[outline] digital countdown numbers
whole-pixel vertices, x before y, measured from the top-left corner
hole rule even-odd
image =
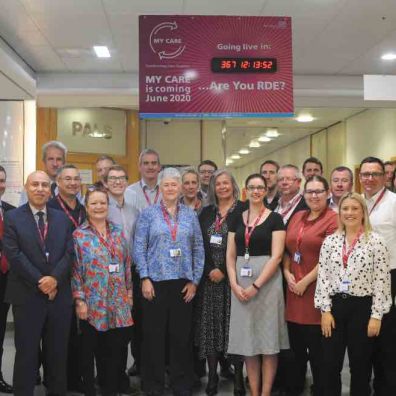
[[[237,57],[231,58],[229,57],[225,58],[221,58],[217,57],[211,59],[211,68],[212,72],[219,73],[275,73],[277,70],[277,59],[273,58],[247,58]]]

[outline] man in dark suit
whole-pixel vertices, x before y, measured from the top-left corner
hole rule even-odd
[[[5,255],[3,255],[3,247],[2,242],[4,231],[4,213],[9,210],[15,207],[1,200],[6,188],[6,170],[0,165],[0,393],[13,393],[13,388],[4,380],[2,372],[2,365],[3,347],[5,332],[6,331],[7,317],[10,304],[4,301],[5,292],[7,283],[8,273],[8,264]]]
[[[38,366],[38,355],[40,340],[43,333],[46,366],[48,371],[46,381],[48,395],[66,395],[66,376],[67,346],[72,308],[72,300],[70,284],[70,274],[73,257],[70,222],[63,212],[49,208],[46,204],[51,194],[49,177],[45,172],[37,171],[29,175],[25,187],[28,198],[28,203],[5,214],[5,229],[3,241],[4,249],[10,268],[5,300],[12,304],[15,327],[15,344],[16,350],[13,383],[15,395],[26,396],[33,396]]]

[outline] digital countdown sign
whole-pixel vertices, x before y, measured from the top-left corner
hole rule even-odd
[[[144,15],[139,17],[139,110],[141,118],[212,118],[235,117],[293,117],[293,87],[291,17],[245,17],[223,16],[172,16]]]

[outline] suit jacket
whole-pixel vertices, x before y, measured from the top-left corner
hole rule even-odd
[[[64,213],[47,207],[48,230],[45,250],[42,244],[35,219],[29,205],[26,204],[5,214],[5,226],[3,242],[4,246],[4,252],[8,260],[10,268],[5,300],[13,304],[22,304],[30,298],[37,296],[48,299],[38,288],[38,281],[44,276],[52,276],[56,278],[58,283],[58,292],[56,296],[59,302],[63,302],[71,305],[72,301],[70,281],[71,268],[74,256],[70,222]],[[47,261],[46,252],[50,253]]]
[[[294,215],[296,213],[302,210],[306,210],[309,209],[307,205],[304,197],[301,198],[301,199],[294,209],[289,218],[286,224],[285,223],[286,229],[291,219]]]
[[[16,209],[14,208],[16,207],[4,201],[1,201],[1,206],[3,211],[3,215],[8,211],[12,209]],[[3,243],[1,239],[0,240],[0,252],[3,252]]]

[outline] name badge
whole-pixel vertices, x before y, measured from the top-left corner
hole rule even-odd
[[[212,235],[210,239],[210,243],[216,245],[221,245],[222,243],[222,239],[223,239],[221,235]]]
[[[170,249],[170,257],[174,258],[175,257],[181,257],[181,249],[179,248],[175,248],[177,249]]]
[[[298,264],[300,264],[301,258],[301,253],[299,252],[295,252],[293,257],[293,261]]]
[[[347,278],[344,278],[341,283],[340,286],[340,292],[347,293],[349,291],[349,287],[351,283]]]
[[[110,264],[109,267],[109,272],[112,273],[118,273],[119,271],[119,264]]]
[[[248,267],[242,267],[240,273],[241,277],[252,277],[253,275],[253,273],[252,268]]]

